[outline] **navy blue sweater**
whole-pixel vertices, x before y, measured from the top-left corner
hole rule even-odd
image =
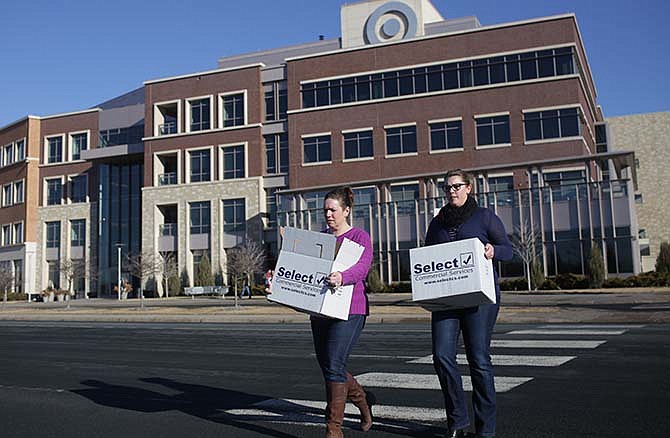
[[[511,260],[513,256],[513,250],[502,222],[498,216],[491,210],[486,208],[477,207],[476,211],[461,225],[455,239],[452,240],[449,235],[448,229],[437,215],[431,222],[426,233],[425,244],[427,246],[433,245],[471,238],[477,238],[485,245],[490,242],[494,248],[494,260],[501,261]],[[497,279],[498,275],[494,265],[494,274],[497,296],[500,293]]]

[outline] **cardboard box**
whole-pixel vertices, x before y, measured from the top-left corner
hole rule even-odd
[[[335,236],[328,234],[288,227],[284,231],[282,246],[275,268],[272,284],[272,293],[268,296],[268,300],[288,306],[302,312],[344,320],[348,319],[353,290],[353,285],[343,286],[333,290],[325,281],[331,272],[345,270],[357,263],[364,251],[363,246],[345,238],[341,245],[337,245]]]
[[[484,246],[478,238],[471,238],[442,244],[413,249],[410,250],[410,254],[412,289],[412,298],[414,302],[431,311],[471,307],[496,302],[494,277],[492,261],[487,259],[484,254]]]

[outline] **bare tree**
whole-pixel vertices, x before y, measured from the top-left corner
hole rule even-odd
[[[65,290],[66,294],[67,308],[70,309],[70,302],[69,297],[74,295],[75,291],[73,290],[75,281],[79,278],[85,278],[88,271],[85,260],[81,259],[62,259],[59,264],[60,272],[66,279],[67,287]]]
[[[179,275],[179,269],[175,253],[171,252],[164,252],[159,254],[160,258],[158,265],[157,263],[158,272],[162,277],[164,284],[164,290],[165,296],[169,298],[169,278]]]
[[[4,262],[0,262],[0,288],[2,289],[4,297],[2,309],[5,310],[6,305],[8,298],[8,293],[12,286],[14,282],[14,275],[11,264],[8,260]]]
[[[250,280],[254,273],[259,273],[264,271],[266,261],[266,257],[264,249],[260,244],[253,240],[247,239],[244,243],[230,250],[228,256],[227,271],[233,277],[235,299],[237,304],[237,281],[244,278],[251,284]]]
[[[156,274],[160,269],[160,262],[152,253],[146,253],[142,254],[130,254],[126,256],[126,264],[128,272],[134,277],[139,278],[140,282],[140,290],[138,294],[140,298],[142,308],[144,308],[144,304],[142,288],[143,283],[150,279],[155,278]]]
[[[523,263],[527,279],[528,291],[532,291],[531,280],[531,267],[533,263],[537,263],[537,248],[541,243],[541,235],[539,230],[531,226],[525,219],[520,225],[514,227],[514,233],[511,239],[514,253],[519,256]]]

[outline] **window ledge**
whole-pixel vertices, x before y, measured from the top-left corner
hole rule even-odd
[[[400,158],[407,157],[418,156],[418,152],[413,152],[411,153],[389,154],[388,154],[384,157],[387,159]]]
[[[463,152],[465,148],[461,147],[459,148],[452,148],[444,149],[432,150],[432,148],[429,152],[429,154],[441,154],[448,153]]]
[[[543,139],[526,141],[525,140],[524,145],[532,145],[548,143],[554,143],[566,141],[580,141],[584,139],[582,136],[573,136],[569,137],[563,137],[547,139]]]
[[[503,144],[484,145],[480,145],[475,147],[476,150],[484,150],[488,149],[503,148],[510,147],[513,145],[510,143],[501,143]]]
[[[344,163],[355,162],[362,162],[374,160],[374,156],[369,156],[371,157],[364,157],[344,159],[343,160]]]
[[[302,167],[310,167],[324,165],[328,165],[332,164],[332,161],[321,161],[323,162],[306,163],[302,163]]]

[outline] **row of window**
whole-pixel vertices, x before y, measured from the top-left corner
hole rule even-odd
[[[86,132],[67,133],[68,142],[66,151],[65,139],[67,134],[52,135],[45,138],[44,151],[44,158],[43,162],[46,164],[60,163],[66,161],[81,160],[81,152],[89,148],[89,131]]]
[[[185,113],[187,118],[185,126],[186,132],[195,132],[213,129],[217,126],[223,128],[247,125],[246,106],[246,92],[235,92],[218,94],[218,123],[214,122],[212,107],[214,98],[212,95],[202,97],[186,99],[186,108]],[[181,122],[181,100],[173,101],[154,104],[154,136],[158,136],[182,133]]]
[[[6,246],[20,244],[24,243],[24,229],[23,222],[17,222],[12,224],[3,224],[1,228],[2,235],[1,240],[2,246]]]
[[[560,109],[530,112],[525,112],[523,119],[526,142],[559,138],[580,137],[579,108],[566,108]],[[510,145],[510,119],[509,114],[492,116],[475,117],[476,143],[478,147]],[[430,151],[463,150],[463,119],[429,122]],[[416,124],[385,128],[386,152],[387,156],[417,153],[417,128]],[[372,158],[374,154],[373,133],[372,129],[343,133],[344,160]],[[303,136],[303,164],[330,162],[332,158],[331,149],[331,134]]]
[[[21,180],[3,185],[2,192],[2,206],[6,207],[17,204],[21,204],[25,202],[24,184],[24,180]]]
[[[303,83],[301,87],[302,107],[309,108],[427,93],[528,80],[574,74],[576,69],[574,63],[574,47],[558,48],[468,60],[457,62],[391,71],[381,73],[361,75],[331,80]]]
[[[85,231],[86,223],[86,219],[78,219],[74,220],[70,220],[70,247],[84,247],[86,242]],[[46,248],[60,248],[61,240],[61,221],[51,221],[45,223]]]
[[[44,179],[44,205],[48,206],[59,205],[63,204],[65,199],[69,203],[83,203],[88,202],[88,178],[86,174],[81,174],[77,175],[72,175],[67,177],[67,184],[64,184],[64,177],[62,176]]]
[[[223,233],[245,234],[246,230],[246,217],[245,198],[238,199],[228,199],[222,201],[223,215]],[[199,202],[193,202],[189,203],[189,219],[190,217],[189,230],[190,234],[206,234],[210,233],[211,227],[211,205],[210,201],[203,201]]]
[[[12,164],[16,162],[20,162],[25,160],[26,156],[26,146],[25,137],[12,142],[4,146],[0,151],[0,166],[7,166]]]
[[[219,155],[220,163],[219,178],[223,180],[246,178],[246,153],[244,145],[235,145],[233,146],[221,146]],[[186,150],[187,160],[187,183],[205,182],[213,181],[213,148]],[[180,171],[177,156],[178,152],[156,154],[156,173],[158,186],[175,185],[179,182],[178,175]]]

